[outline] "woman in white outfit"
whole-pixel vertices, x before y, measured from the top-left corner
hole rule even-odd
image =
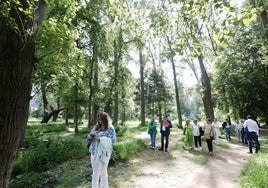
[[[107,188],[109,187],[108,182],[108,174],[107,170],[114,143],[116,139],[116,134],[113,125],[109,125],[109,117],[107,113],[103,112],[101,112],[98,116],[98,122],[92,129],[90,133],[87,138],[87,141],[91,143],[89,149],[90,154],[91,152],[91,163],[93,172],[92,177],[92,188],[98,188],[99,186],[99,179],[100,181],[100,187],[103,188]]]
[[[217,144],[219,144],[219,137],[220,135],[219,124],[217,120],[217,118],[215,118],[213,123],[212,124],[212,125],[214,129],[214,142]]]

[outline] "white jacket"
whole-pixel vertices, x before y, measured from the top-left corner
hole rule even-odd
[[[100,137],[100,142],[98,142],[96,143],[94,159],[97,162],[108,163],[110,159],[113,148],[112,146],[113,146],[111,139],[112,138],[104,137]]]

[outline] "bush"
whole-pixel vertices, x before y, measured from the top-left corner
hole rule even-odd
[[[25,173],[30,172],[41,172],[49,169],[67,160],[84,156],[88,154],[87,150],[84,143],[79,140],[75,140],[74,138],[68,138],[64,139],[55,137],[56,138],[52,138],[45,140],[35,140],[35,146],[30,147],[26,150],[22,148],[18,153],[17,157],[16,157],[12,173],[12,177]]]
[[[26,136],[26,138],[30,136],[37,135],[43,135],[45,133],[52,133],[66,131],[66,125],[62,123],[57,123],[57,122],[45,124],[41,124],[37,122],[36,123],[32,123],[29,125],[27,125]]]
[[[111,157],[110,164],[113,164],[119,161],[127,161],[132,158],[132,157],[138,155],[136,154],[146,148],[146,145],[143,140],[139,139],[133,139],[133,140],[129,142],[119,143],[114,145],[114,150]]]
[[[119,137],[124,135],[127,131],[128,130],[127,126],[123,125],[118,125],[116,126],[115,127],[116,135]]]

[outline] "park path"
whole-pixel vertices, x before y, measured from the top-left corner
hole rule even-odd
[[[178,187],[189,188],[195,187],[202,188],[222,188],[226,187],[231,188],[239,188],[238,181],[241,172],[247,164],[247,159],[249,155],[247,152],[248,151],[247,147],[237,144],[228,143],[229,148],[225,148],[221,150],[221,152],[211,157],[209,161],[204,165],[191,174],[187,177],[185,182]]]
[[[221,139],[222,144],[226,144],[228,147],[224,148],[220,148],[214,144],[214,149],[218,151],[215,155],[211,156],[206,164],[202,165],[195,162],[202,157],[206,157],[206,155],[201,155],[200,152],[178,149],[178,135],[171,135],[170,140],[170,145],[168,153],[156,150],[154,150],[147,152],[142,152],[142,154],[131,161],[127,166],[123,166],[114,179],[118,184],[115,186],[110,185],[111,188],[169,188],[196,188],[194,187],[203,188],[235,188],[239,187],[238,184],[239,175],[247,163],[247,160],[249,156],[247,147],[243,146],[239,143],[227,143],[225,140]],[[204,153],[207,149],[206,143],[204,141],[203,143]],[[139,137],[148,137],[147,133],[143,133]],[[159,137],[157,142],[159,143]]]

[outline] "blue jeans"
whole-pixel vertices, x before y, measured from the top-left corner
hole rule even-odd
[[[226,136],[226,140],[229,141],[231,140],[230,133],[230,128],[225,128]]]
[[[155,148],[155,146],[156,134],[152,132],[150,132],[150,133],[151,147]]]

